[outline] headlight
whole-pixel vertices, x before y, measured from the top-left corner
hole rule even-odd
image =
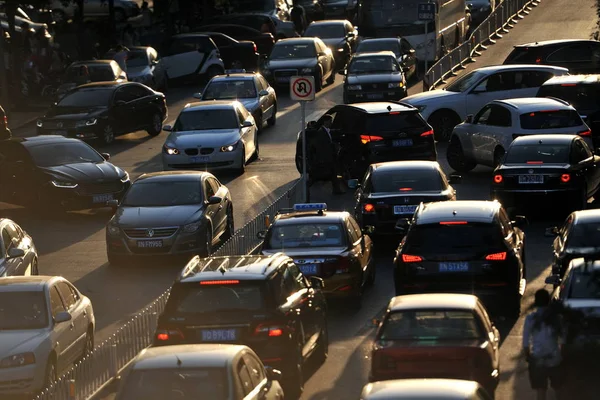
[[[163,147],[163,151],[167,154],[172,155],[176,155],[180,154],[179,150],[176,148],[171,144],[165,144]]]
[[[38,128],[44,127],[43,126],[43,121],[41,120],[37,120],[36,124]]]
[[[312,74],[313,70],[313,68],[304,68],[300,70],[300,73],[305,74]]]
[[[402,82],[397,82],[393,83],[389,83],[388,86],[389,89],[400,88],[404,87],[404,83]]]
[[[120,178],[121,182],[125,183],[125,182],[129,181],[130,178],[128,173],[126,171],[124,175],[124,176]]]
[[[54,185],[52,186],[54,186],[58,188],[66,188],[73,189],[77,187],[79,185],[76,183],[61,181],[54,180],[50,182]]]
[[[339,48],[338,47],[337,52],[343,52],[345,50],[342,46],[342,48]]]
[[[33,364],[36,362],[34,353],[30,352],[22,353],[13,355],[6,357],[0,361],[0,368],[5,368],[18,367]]]
[[[195,232],[200,228],[201,224],[200,222],[195,222],[197,223],[191,223],[183,226],[183,231],[187,233],[191,233]]]
[[[237,147],[239,143],[239,141],[229,145],[223,146],[220,149],[221,152],[230,152],[234,151]]]
[[[111,223],[109,223],[108,227],[107,225],[107,230],[110,235],[117,236],[120,234],[120,229],[118,226]]]
[[[92,118],[85,121],[78,121],[75,126],[77,127],[90,126],[97,124],[97,120],[96,118]]]
[[[349,85],[348,84],[347,89],[351,91],[362,90],[362,86],[360,85]]]

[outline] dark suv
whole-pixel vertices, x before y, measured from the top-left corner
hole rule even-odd
[[[504,61],[504,64],[535,64],[550,65],[568,68],[570,73],[575,74],[579,74],[600,73],[600,41],[581,39],[572,39],[570,40],[551,40],[517,45]]]
[[[421,116],[417,108],[401,102],[374,102],[372,103],[359,103],[348,105],[338,105],[327,111],[325,115],[330,115],[333,119],[330,133],[334,142],[338,143],[340,148],[338,159],[338,164],[343,166],[344,178],[362,178],[370,164],[381,162],[411,160],[424,160],[437,161],[437,156],[432,128]],[[301,172],[302,164],[302,150],[301,133],[298,133],[296,159],[296,166]],[[308,122],[307,129],[318,129],[322,124],[323,116],[317,121]]]
[[[522,217],[517,217],[517,221],[511,221],[502,206],[496,201],[446,201],[420,205],[411,221],[406,226],[406,236],[399,244],[394,261],[394,275],[396,295],[410,294],[427,292],[439,293],[454,292],[478,295],[489,309],[506,311],[511,315],[518,315],[520,311],[520,304],[526,283],[525,248],[525,234],[519,227],[527,221]]]
[[[592,129],[592,139],[595,150],[600,147],[600,74],[593,74],[589,75],[567,75],[560,77],[554,77],[544,83],[538,90],[537,97],[555,97],[569,102],[578,112],[584,121]]]
[[[283,370],[286,394],[302,391],[303,381],[302,369],[305,361],[313,354],[323,362],[328,353],[328,342],[325,298],[321,291],[324,285],[323,280],[317,277],[306,278],[290,258],[281,253],[268,256],[234,256],[201,258],[197,256],[190,261],[173,284],[165,309],[159,318],[153,345],[163,345],[209,343],[242,344],[249,346],[258,354],[264,364]]]

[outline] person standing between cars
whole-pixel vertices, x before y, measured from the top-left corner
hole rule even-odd
[[[551,298],[549,293],[544,289],[539,289],[535,294],[534,306],[536,310],[528,315],[525,320],[522,341],[523,352],[528,363],[529,377],[531,386],[537,393],[537,400],[546,400],[548,381],[556,393],[563,383],[563,373],[561,369],[562,359],[562,344],[564,343],[565,329],[561,315],[549,308]]]
[[[330,130],[333,120],[332,115],[325,115],[322,121],[322,125],[317,129],[307,130],[306,134],[307,140],[307,168],[309,183],[310,187],[315,181],[331,181],[333,194],[343,194],[338,177],[337,170],[337,146],[332,137]]]
[[[300,35],[302,35],[307,25],[306,22],[307,21],[306,17],[306,13],[303,7],[300,5],[299,0],[293,0],[293,7],[290,13],[290,18],[293,23],[295,27],[296,32]]]
[[[126,63],[127,57],[127,51],[129,50],[122,45],[120,44],[115,47],[115,53],[113,57],[113,58],[119,65],[122,70],[126,73],[127,73],[127,67]]]

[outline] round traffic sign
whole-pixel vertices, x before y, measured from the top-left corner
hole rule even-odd
[[[313,85],[308,79],[304,78],[300,78],[295,80],[292,88],[294,95],[301,98],[305,98],[311,96],[313,92]]]

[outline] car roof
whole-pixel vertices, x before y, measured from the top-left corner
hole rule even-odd
[[[270,276],[272,272],[276,271],[283,262],[290,259],[282,253],[277,253],[272,255],[255,255],[233,256],[225,256],[201,258],[197,256],[191,259],[185,267],[178,278],[179,282],[184,283],[220,280],[264,280]]]
[[[561,44],[580,42],[599,42],[595,40],[583,39],[554,39],[556,40],[551,40],[531,42],[523,44],[515,45],[514,48],[531,47],[540,47],[552,45]]]
[[[74,91],[80,89],[106,88],[116,89],[117,88],[126,85],[131,85],[135,84],[134,82],[130,82],[126,81],[122,82],[110,81],[104,81],[102,82],[93,82],[81,85],[72,90]]]
[[[227,366],[237,354],[248,348],[242,345],[210,344],[188,344],[186,345],[179,345],[152,347],[142,350],[135,359],[132,365],[132,370],[172,369],[199,368],[205,367],[210,368],[223,368]]]
[[[438,171],[440,167],[439,163],[435,161],[392,161],[388,162],[384,162],[372,164],[371,165],[374,171],[379,171],[383,172],[390,171],[395,171],[406,168],[411,170],[420,169],[424,170],[429,169]]]
[[[362,40],[359,44],[359,45],[364,43],[375,42],[396,42],[401,39],[399,38],[390,37],[388,38],[367,38]]]
[[[215,76],[210,80],[215,81],[238,80],[253,80],[256,76],[256,74],[250,73],[231,73],[227,74],[224,74]]]
[[[103,65],[109,65],[114,62],[117,62],[113,60],[83,60],[81,61],[77,61],[73,62],[70,66],[90,65],[94,64]]]
[[[474,395],[479,387],[477,382],[471,381],[448,379],[397,379],[370,383],[363,388],[363,398],[370,400],[413,400],[426,399],[463,400],[469,398]]]
[[[344,24],[349,21],[338,19],[340,20],[326,20],[314,21],[309,24],[309,26],[314,25],[312,26],[321,25],[335,25]]]
[[[275,46],[282,44],[303,44],[314,43],[314,41],[318,38],[312,37],[299,37],[297,38],[289,38],[279,39],[275,44]]]
[[[478,297],[468,294],[446,293],[428,293],[426,294],[420,294],[397,296],[392,298],[388,306],[388,310],[393,312],[398,311],[420,310],[431,309],[461,309],[470,310],[475,309],[478,303]]]
[[[600,209],[590,209],[588,210],[581,210],[573,212],[574,220],[574,225],[579,224],[593,223],[600,222]]]
[[[351,108],[371,114],[414,111],[418,109],[406,103],[396,102],[368,102],[366,103],[357,103],[344,105],[340,105],[340,107],[347,107]]]
[[[496,201],[461,200],[449,202],[445,201],[427,203],[421,206],[417,211],[415,217],[417,225],[432,224],[447,221],[451,221],[455,220],[460,221],[487,223],[493,222],[495,216],[501,207],[500,203]]]
[[[577,135],[561,134],[545,134],[541,135],[525,135],[517,137],[510,146],[523,145],[546,144],[555,145],[557,144],[570,145],[571,142],[576,139]]]
[[[159,172],[145,173],[136,179],[135,182],[146,181],[158,182],[181,181],[200,181],[203,177],[208,176],[214,176],[210,173],[205,171],[161,171]]]
[[[10,140],[21,143],[25,147],[32,147],[56,143],[82,143],[82,141],[78,139],[74,138],[70,138],[58,135],[42,135],[38,136],[34,136],[25,138],[14,138]]]
[[[292,225],[304,223],[309,224],[322,223],[327,224],[340,223],[346,219],[349,215],[349,213],[345,211],[326,211],[321,212],[315,211],[297,211],[279,210],[279,212],[276,216],[273,222],[273,225],[277,224],[278,226],[287,225]]]
[[[43,291],[48,284],[58,278],[53,276],[35,275],[37,276],[11,276],[0,279],[0,292],[35,291]]]
[[[376,56],[389,56],[394,58],[395,60],[396,56],[392,51],[386,50],[385,51],[371,52],[366,52],[356,53],[353,57],[354,59],[361,58],[366,58]]]
[[[562,71],[568,74],[568,69],[566,68],[548,65],[526,64],[509,64],[507,65],[497,65],[481,67],[474,70],[479,72],[492,73],[504,71],[523,70],[547,70]]]
[[[204,101],[200,101],[189,103],[185,105],[181,112],[194,111],[201,109],[213,109],[217,110],[222,109],[233,109],[235,103],[242,104],[235,100],[208,100]]]
[[[600,74],[578,74],[576,75],[567,75],[555,76],[544,82],[542,86],[555,85],[562,85],[585,84],[592,84],[600,82]]]
[[[208,35],[204,33],[181,33],[183,34],[178,34],[173,36],[173,38],[180,38],[199,37],[204,37],[209,38],[209,35]]]
[[[529,98],[516,98],[499,100],[495,100],[491,103],[502,104],[517,110],[522,113],[537,112],[548,109],[571,110],[575,110],[568,102],[554,98],[544,97],[531,97]]]

